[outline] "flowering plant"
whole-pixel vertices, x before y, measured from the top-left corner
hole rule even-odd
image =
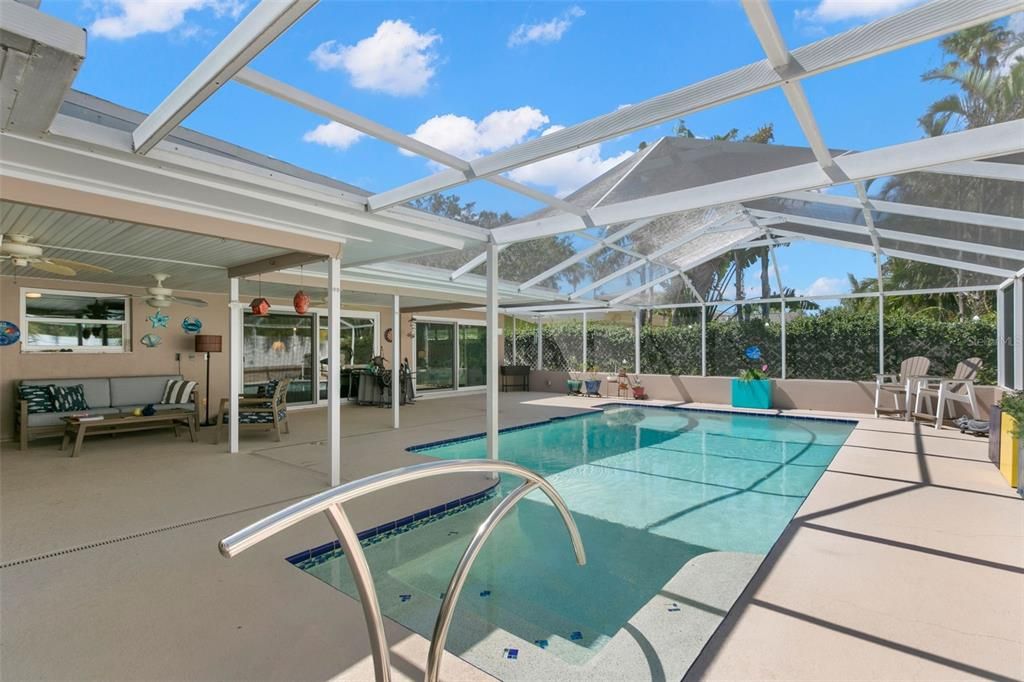
[[[760,367],[755,366],[742,370],[739,374],[739,378],[744,381],[764,380],[769,378],[767,372],[770,366],[766,363],[762,362]],[[747,359],[752,362],[757,362],[762,361],[761,349],[757,346],[750,346],[745,349],[744,354]]]

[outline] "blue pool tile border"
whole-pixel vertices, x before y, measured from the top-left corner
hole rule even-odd
[[[826,422],[855,425],[859,423],[858,418],[848,418],[806,415],[798,415],[700,407],[688,407],[684,405],[664,405],[638,404],[634,402],[612,402],[589,408],[583,407],[586,411],[579,414],[556,416],[536,422],[498,429],[500,434],[535,428],[553,422],[581,418],[605,409],[626,407],[665,410],[681,412],[695,412],[717,414],[740,415],[767,418]],[[472,434],[406,447],[406,451],[417,454],[454,443],[476,440],[486,437],[485,431]]]
[[[426,523],[435,521],[442,517],[457,513],[481,503],[494,496],[500,481],[496,482],[482,491],[423,510],[394,521],[390,521],[375,527],[361,531],[357,535],[361,545],[367,546],[409,531]],[[302,564],[312,561],[319,563],[343,554],[338,539],[286,557],[286,561],[301,568],[310,568]]]

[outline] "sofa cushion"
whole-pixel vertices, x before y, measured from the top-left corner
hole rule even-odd
[[[49,385],[19,385],[18,390],[20,399],[26,402],[27,406],[27,412],[30,414],[52,412],[55,410]]]
[[[158,375],[156,376],[117,377],[110,378],[110,405],[116,407],[141,404],[144,405],[161,403],[168,380],[181,380],[181,375]]]
[[[170,410],[182,410],[191,412],[195,410],[195,404],[190,402],[181,404],[159,404],[161,403],[152,404],[154,410],[158,412]],[[142,409],[149,404],[137,404],[139,405],[119,406],[113,409],[119,410],[122,415],[131,415],[135,409]]]
[[[110,397],[110,380],[106,378],[82,378],[78,379],[29,379],[20,381],[22,385],[43,386],[49,385],[66,386],[82,385],[86,402],[91,410],[111,406]]]
[[[163,395],[161,399],[161,404],[180,405],[191,401],[192,394],[197,385],[195,381],[189,381],[173,379],[167,381]]]
[[[241,425],[254,424],[272,424],[274,420],[272,412],[253,412],[239,411],[239,422]],[[285,409],[280,409],[278,415],[278,420],[283,421],[288,417]],[[226,412],[222,418],[223,424],[229,424],[230,416]]]
[[[85,398],[84,387],[80,384],[69,386],[60,386],[52,385],[48,387],[50,391],[55,411],[62,412],[78,412],[88,410],[89,406]]]
[[[54,426],[61,425],[63,417],[82,413],[82,411],[71,411],[69,412],[57,412],[30,414],[28,416],[28,427]],[[120,414],[116,408],[105,407],[107,408],[90,408],[87,412],[91,415],[101,415]]]

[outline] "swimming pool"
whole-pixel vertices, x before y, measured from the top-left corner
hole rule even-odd
[[[447,648],[486,670],[498,674],[476,645],[494,631],[508,632],[574,666],[585,663],[692,558],[711,552],[737,552],[763,555],[770,549],[856,424],[849,422],[666,408],[618,406],[501,433],[500,456],[541,473],[555,486],[574,514],[587,550],[588,565],[577,567],[558,514],[539,490],[524,499],[495,531],[478,558],[459,602]],[[384,614],[429,638],[444,589],[472,534],[500,498],[520,482],[503,479],[493,493],[398,530],[364,541]],[[301,568],[352,596],[357,594],[344,558],[337,551],[297,562]],[[474,438],[413,448],[417,452],[444,459],[485,458],[484,438]]]

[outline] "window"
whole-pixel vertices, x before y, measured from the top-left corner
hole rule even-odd
[[[314,317],[294,314],[272,313],[266,316],[256,316],[245,312],[244,319],[243,362],[244,370],[244,391],[247,396],[256,396],[270,380],[291,379],[286,397],[289,403],[313,403],[313,386],[314,376],[313,359]]]
[[[95,294],[34,289],[22,289],[23,349],[29,351],[55,351],[124,352],[129,331],[129,297],[123,295]]]

